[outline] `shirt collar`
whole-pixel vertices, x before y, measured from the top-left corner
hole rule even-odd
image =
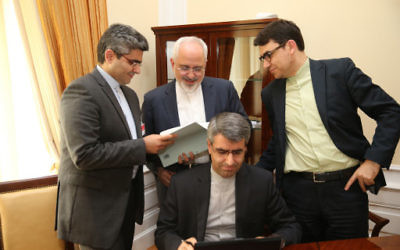
[[[113,90],[121,86],[120,85],[111,75],[110,75],[103,69],[98,65],[96,67],[100,74],[101,74],[108,84]]]
[[[301,79],[307,75],[310,71],[310,69],[309,58],[307,58],[303,64],[299,69],[294,76],[287,78],[287,83],[291,84],[292,83],[297,83],[299,79]]]
[[[236,175],[235,175],[231,177],[225,178],[221,176],[214,170],[212,166],[211,167],[210,169],[211,173],[211,178],[212,182],[223,184],[225,184],[230,183],[235,181]]]

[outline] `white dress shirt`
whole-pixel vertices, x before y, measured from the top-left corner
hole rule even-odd
[[[194,122],[202,123],[206,122],[205,108],[204,103],[203,94],[201,86],[201,82],[196,84],[196,86],[189,88],[183,83],[176,81],[176,94],[177,104],[180,126],[184,126]],[[194,163],[206,163],[210,161],[209,154],[202,154],[196,157]]]

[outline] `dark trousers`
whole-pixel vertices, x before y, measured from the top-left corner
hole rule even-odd
[[[367,194],[363,192],[356,181],[347,192],[344,189],[347,179],[323,182],[325,183],[315,183],[311,180],[303,178],[299,175],[289,174],[284,175],[282,186],[283,196],[291,210],[302,227],[303,231],[302,242],[307,242],[331,240],[368,237],[368,199]]]
[[[135,224],[135,217],[134,219],[136,209],[134,200],[135,190],[135,183],[136,179],[133,179],[131,183],[131,190],[123,222],[120,233],[118,235],[117,239],[113,245],[110,249],[100,248],[95,248],[88,246],[83,245],[79,245],[81,250],[132,250],[132,244],[134,236]]]

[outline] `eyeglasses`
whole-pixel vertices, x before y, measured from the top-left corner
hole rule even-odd
[[[259,59],[261,62],[265,62],[263,61],[266,60],[269,62],[271,61],[271,58],[274,53],[279,49],[285,46],[286,43],[284,43],[280,45],[274,49],[270,51],[266,51],[263,55],[259,57]]]
[[[132,67],[138,66],[140,67],[142,63],[142,62],[138,60],[132,59],[127,58],[125,55],[120,55],[124,58],[125,58]]]
[[[200,66],[196,66],[192,68],[188,66],[181,66],[176,68],[183,74],[188,74],[192,71],[195,74],[200,74],[204,71],[204,67]]]

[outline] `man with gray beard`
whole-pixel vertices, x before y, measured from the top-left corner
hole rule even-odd
[[[146,135],[157,134],[167,129],[179,126],[184,126],[194,122],[206,122],[216,115],[222,112],[233,112],[238,113],[247,118],[247,115],[240,101],[237,93],[232,82],[227,80],[209,77],[205,77],[205,73],[207,58],[207,46],[204,41],[196,37],[182,37],[175,42],[171,63],[176,79],[145,94],[142,108],[143,116],[143,120],[145,124]],[[163,202],[172,175],[186,169],[208,163],[210,160],[208,154],[194,157],[191,152],[182,152],[179,163],[168,166],[163,166],[157,155],[149,155],[147,165],[155,175],[157,179],[157,187],[159,203]]]

